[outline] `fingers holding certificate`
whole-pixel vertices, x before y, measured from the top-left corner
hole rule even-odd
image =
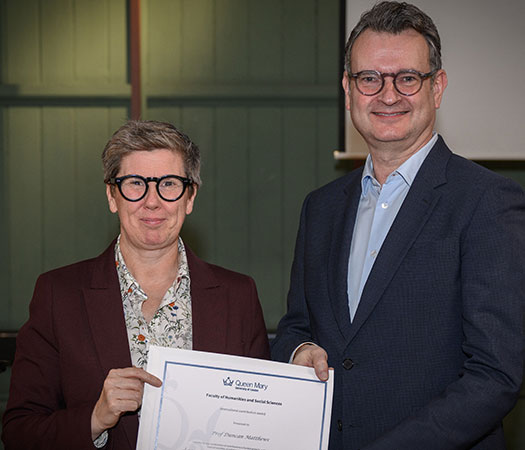
[[[296,448],[316,450],[327,449],[329,433],[333,386],[333,371],[326,382],[320,381],[312,368],[235,356],[157,347],[151,346],[147,371],[162,379],[162,387],[145,386],[137,449],[182,450],[258,450]]]

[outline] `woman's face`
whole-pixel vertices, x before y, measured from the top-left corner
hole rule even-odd
[[[186,216],[192,212],[196,192],[195,188],[191,197],[188,188],[180,199],[174,202],[165,201],[160,198],[156,189],[155,183],[150,181],[146,196],[138,202],[131,202],[124,199],[116,186],[108,185],[106,191],[110,210],[114,213],[118,213],[121,233],[121,246],[131,248],[137,251],[166,249],[172,246],[177,246],[178,237]],[[183,161],[179,153],[169,150],[162,149],[150,151],[137,151],[125,156],[122,160],[120,170],[117,176],[132,175],[140,175],[144,177],[160,177],[166,175],[176,175],[185,177]]]

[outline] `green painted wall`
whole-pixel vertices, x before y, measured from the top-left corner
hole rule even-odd
[[[269,329],[274,329],[282,315],[300,206],[306,192],[344,172],[337,169],[331,154],[338,144],[338,29],[339,1],[297,0],[250,1],[240,0],[142,1],[144,87],[146,108],[143,117],[171,121],[189,134],[200,145],[203,155],[203,186],[197,198],[196,209],[183,228],[183,236],[204,259],[253,275],[256,280]],[[2,62],[2,82],[0,86],[1,126],[3,139],[2,166],[4,171],[3,212],[3,285],[8,285],[8,295],[2,297],[0,328],[18,328],[27,318],[27,307],[36,276],[44,270],[93,255],[102,250],[116,233],[118,225],[107,211],[100,167],[100,153],[107,138],[127,117],[130,91],[127,76],[126,2],[122,0],[87,2],[79,0],[2,0],[1,4]],[[21,169],[31,183],[18,183]]]
[[[194,212],[183,227],[183,237],[202,258],[255,277],[269,330],[274,330],[285,309],[285,300],[300,207],[307,192],[344,173],[352,164],[334,162],[332,155],[339,139],[339,0],[142,0],[144,118],[169,120],[192,136],[203,152],[202,186]],[[118,220],[107,211],[99,153],[112,132],[127,118],[130,92],[127,69],[126,0],[0,0],[0,189],[0,329],[16,329],[27,319],[27,308],[37,274],[46,270],[98,254],[118,232]],[[516,409],[508,421],[511,449],[525,448],[523,408]],[[491,167],[525,183],[525,166],[489,163]],[[6,401],[9,373],[0,374],[0,403]]]

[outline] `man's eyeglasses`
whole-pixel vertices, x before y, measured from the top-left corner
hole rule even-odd
[[[433,76],[438,71],[436,70],[426,73],[422,73],[415,70],[404,70],[397,73],[383,73],[373,70],[367,70],[356,73],[349,74],[355,81],[357,89],[362,95],[371,96],[378,94],[383,89],[385,82],[385,77],[392,77],[395,89],[401,94],[405,96],[411,96],[417,94],[420,90],[425,79]]]
[[[179,200],[183,195],[187,187],[194,183],[191,179],[182,177],[175,175],[167,175],[160,177],[145,177],[138,175],[127,175],[119,177],[110,178],[108,184],[117,185],[120,192],[124,199],[131,202],[138,202],[146,196],[150,182],[155,182],[157,192],[162,200],[173,202]]]

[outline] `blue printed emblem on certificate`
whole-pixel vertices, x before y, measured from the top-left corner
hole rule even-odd
[[[138,450],[272,450],[283,449],[324,450],[328,448],[333,386],[333,371],[327,382],[320,382],[312,369],[294,365],[234,356],[151,346],[147,370],[161,379],[163,383],[162,388],[145,387],[137,447]]]

